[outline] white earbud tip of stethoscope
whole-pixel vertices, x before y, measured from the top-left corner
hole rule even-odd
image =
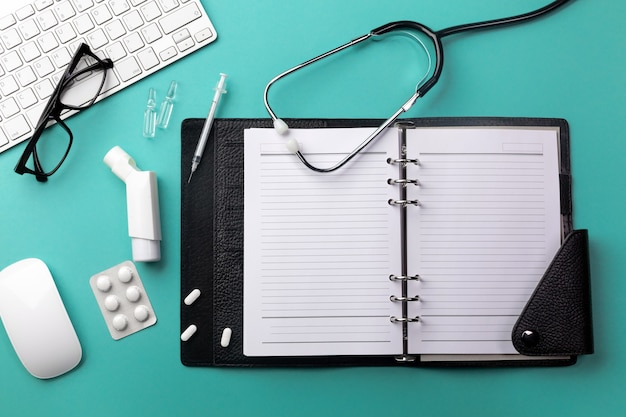
[[[282,119],[276,118],[273,123],[275,129],[280,135],[284,135],[287,131],[288,130],[288,126]]]
[[[294,139],[292,138],[287,141],[286,146],[289,151],[293,153],[297,153],[299,150],[299,145],[297,141]]]

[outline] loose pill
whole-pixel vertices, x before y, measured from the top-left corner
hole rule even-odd
[[[107,275],[102,275],[97,278],[96,285],[99,290],[103,292],[108,292],[111,288],[112,284],[110,279]]]
[[[201,294],[200,290],[198,289],[194,289],[194,290],[190,292],[184,300],[185,305],[189,305],[188,306],[192,304],[198,299]]]
[[[230,328],[225,328],[222,333],[221,342],[221,346],[224,347],[224,348],[229,346],[232,334],[232,329]]]
[[[120,306],[120,301],[118,297],[114,295],[108,295],[104,301],[105,307],[107,310],[112,312],[118,310]]]
[[[147,320],[149,317],[149,310],[146,306],[142,305],[139,306],[134,309],[134,316],[139,322],[143,322]]]
[[[131,286],[133,287],[129,287],[126,291],[126,297],[129,301],[134,302],[138,301],[141,297],[141,290],[136,286]]]
[[[182,333],[180,337],[182,341],[187,341],[194,335],[197,330],[197,326],[192,324]]]
[[[114,328],[119,331],[125,330],[128,324],[128,320],[126,316],[122,314],[118,314],[113,318],[112,323]]]
[[[130,267],[124,266],[119,269],[118,274],[118,278],[121,282],[126,283],[130,282],[133,276],[133,272]]]

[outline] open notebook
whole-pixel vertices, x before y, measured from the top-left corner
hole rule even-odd
[[[426,362],[431,361],[502,361],[528,359],[571,363],[573,352],[537,352],[538,357],[522,356],[514,345],[513,329],[571,230],[569,203],[569,176],[567,131],[565,123],[476,123],[480,118],[467,125],[432,123],[389,130],[343,169],[327,174],[313,173],[285,149],[285,139],[270,129],[235,121],[215,127],[215,164],[214,176],[212,317],[204,317],[213,324],[212,358],[203,358],[210,364],[290,364]],[[307,128],[289,131],[312,163],[324,167],[340,159],[367,137],[370,127],[339,127]],[[225,348],[214,346],[223,329],[232,328],[236,344]],[[243,152],[242,165],[232,160],[236,152]],[[192,338],[182,344],[183,352],[194,343]],[[579,302],[584,310],[589,308],[588,300]],[[189,309],[181,308],[183,322]],[[191,289],[183,283],[181,294]]]

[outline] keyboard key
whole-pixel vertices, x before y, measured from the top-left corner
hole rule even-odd
[[[148,70],[158,65],[160,61],[152,48],[148,48],[143,50],[137,54],[137,58],[138,58],[144,70]]]
[[[67,23],[55,29],[55,32],[58,38],[61,43],[66,43],[76,38],[77,34],[69,23]]]
[[[206,28],[196,33],[194,36],[197,42],[202,42],[212,37],[214,35],[213,34],[210,29]]]
[[[71,60],[71,55],[66,48],[57,48],[50,56],[53,62],[57,68],[61,68],[66,66]]]
[[[79,34],[83,34],[87,32],[95,27],[93,22],[88,14],[83,14],[78,17],[74,20],[74,24]]]
[[[34,106],[29,108],[25,112],[27,120],[29,121],[31,126],[37,126],[38,123],[47,103],[46,101],[41,101]]]
[[[40,52],[34,41],[33,42],[29,42],[20,47],[18,50],[25,62],[30,62],[37,58],[41,56]]]
[[[34,90],[38,96],[41,100],[48,98],[53,93],[54,89],[54,87],[50,80],[46,79],[44,79],[44,80],[35,85]]]
[[[125,24],[129,31],[132,31],[138,28],[143,25],[143,20],[137,10],[133,10],[133,11],[127,14],[123,17],[123,20]]]
[[[23,115],[19,115],[14,118],[6,121],[5,120],[4,127],[7,134],[11,140],[15,140],[29,133],[31,129],[28,123]]]
[[[37,103],[38,102],[37,98],[32,90],[33,89],[28,88],[24,90],[17,94],[17,98],[21,107],[25,109],[30,107]]]
[[[62,22],[67,20],[75,16],[75,12],[72,6],[68,0],[64,0],[66,1],[62,1],[55,6],[54,9],[58,17]]]
[[[0,93],[1,91],[4,96],[7,96],[13,93],[19,89],[19,87],[15,79],[12,75],[10,75],[5,78],[1,80],[0,81]]]
[[[37,10],[41,11],[42,10],[53,5],[54,1],[52,0],[35,0],[34,4]]]
[[[114,67],[122,80],[123,81],[127,81],[137,76],[142,72],[140,67],[135,58],[131,56],[127,58],[116,63]]]
[[[3,30],[8,28],[13,25],[17,22],[14,16],[10,14],[0,18],[0,30]]]
[[[3,116],[4,118],[8,118],[16,114],[20,111],[20,109],[16,102],[13,98],[10,98],[0,103],[0,112]]]
[[[174,12],[169,14],[165,17],[160,20],[159,22],[165,34],[171,33],[185,25],[201,17],[201,13],[197,6],[192,3]]]
[[[30,66],[26,66],[15,73],[17,79],[19,83],[23,88],[35,82],[37,78],[33,70]]]
[[[126,46],[127,50],[131,53],[132,53],[138,50],[144,46],[144,43],[139,34],[135,32],[128,36],[123,39],[124,43]]]
[[[121,37],[126,34],[126,31],[121,21],[119,20],[114,20],[113,22],[105,26],[105,29],[108,36],[110,40],[115,40]]]
[[[169,12],[179,6],[179,2],[176,0],[159,0],[159,2],[162,8],[166,13]]]
[[[47,53],[53,50],[59,46],[59,45],[56,39],[52,33],[47,33],[42,36],[43,37],[37,38],[37,41],[43,53]]]
[[[1,60],[7,72],[10,72],[18,68],[23,64],[21,59],[16,51],[10,51],[2,56]]]
[[[120,42],[116,42],[112,44],[111,44],[105,48],[105,52],[108,57],[115,62],[126,56],[126,52],[124,48]]]
[[[43,31],[47,31],[59,23],[58,22],[51,9],[47,9],[39,14],[36,18],[39,25]]]
[[[169,47],[159,53],[161,60],[166,61],[176,56],[177,52],[175,48],[173,47]]]
[[[29,40],[40,34],[39,28],[38,28],[36,23],[35,23],[34,19],[30,19],[18,25],[18,28],[24,39],[25,40]]]
[[[106,4],[103,4],[99,6],[92,10],[92,15],[97,25],[101,25],[108,21],[112,19],[112,16]]]
[[[179,43],[188,38],[191,36],[188,30],[186,29],[184,29],[172,35],[172,37],[175,43]]]
[[[98,49],[108,43],[108,40],[103,30],[101,29],[97,29],[87,35],[87,39],[90,46],[94,49]]]
[[[154,23],[147,25],[146,27],[141,29],[141,32],[144,37],[144,38],[148,44],[152,43],[161,38],[162,36],[158,26]]]
[[[195,44],[192,38],[187,38],[182,41],[177,43],[177,45],[178,49],[182,52],[188,49],[193,47]]]
[[[130,0],[130,1],[133,6],[137,6],[145,2],[147,0]]]
[[[74,4],[78,12],[81,13],[93,6],[94,4],[92,0],[74,0]]]
[[[161,12],[157,5],[155,1],[150,1],[150,2],[140,7],[140,9],[146,21],[149,22],[161,16]]]
[[[113,13],[117,16],[118,16],[128,11],[130,8],[129,4],[124,0],[110,0],[109,4]]]
[[[14,27],[3,32],[0,36],[2,42],[6,49],[11,49],[22,43],[22,41],[20,36],[18,32]]]
[[[27,5],[23,7],[16,11],[16,17],[20,20],[24,20],[27,18],[32,16],[35,12],[34,8],[30,5]]]
[[[33,66],[40,78],[44,77],[52,73],[55,69],[49,57],[46,56],[36,62]]]
[[[110,70],[107,70],[106,75],[105,83],[102,89],[102,93],[105,93],[114,88],[118,87],[120,84],[120,82],[114,71]]]

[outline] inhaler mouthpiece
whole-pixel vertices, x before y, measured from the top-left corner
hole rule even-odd
[[[110,167],[114,174],[126,183],[126,188],[128,219],[128,227],[134,262],[151,262],[160,260],[161,255],[160,250],[161,233],[156,174],[151,171],[142,171],[138,169],[134,160],[117,145],[107,153],[104,158],[105,164]]]

